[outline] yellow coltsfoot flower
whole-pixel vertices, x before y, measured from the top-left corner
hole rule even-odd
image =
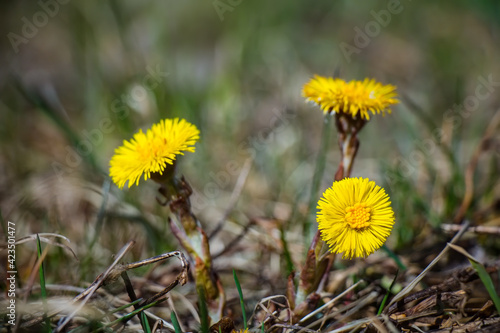
[[[306,100],[314,102],[319,105],[325,114],[334,113],[343,113],[351,115],[354,119],[358,114],[362,119],[369,120],[370,116],[369,112],[376,114],[382,113],[384,115],[391,112],[389,106],[398,103],[397,96],[395,91],[396,87],[392,85],[384,85],[372,79],[366,79],[363,81],[351,81],[347,82],[339,78],[325,77],[317,75],[304,85],[302,93]]]
[[[144,174],[144,180],[151,178],[151,174],[157,173],[161,175],[167,166],[173,164],[177,155],[183,155],[184,151],[192,152],[196,151],[194,145],[199,138],[199,130],[192,124],[183,119],[174,118],[176,119],[165,119],[154,125],[145,133],[140,129],[129,142],[124,140],[123,145],[116,149],[115,153],[110,162],[110,175],[113,181],[121,190],[128,180],[128,188],[134,184],[138,185],[140,177]]]
[[[325,191],[317,206],[319,210],[317,216],[318,228],[321,234],[321,238],[329,245],[331,253],[343,253],[343,258],[366,257],[381,247],[391,232],[395,219],[390,200],[384,189],[368,179],[358,178],[346,178],[339,181],[334,182],[332,186]]]

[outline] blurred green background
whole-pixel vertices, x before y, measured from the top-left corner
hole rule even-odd
[[[236,209],[230,215],[224,232],[234,236],[252,217],[275,217],[281,220],[295,258],[300,259],[303,247],[300,231],[304,219],[321,133],[323,117],[319,107],[305,103],[300,88],[315,74],[361,80],[367,77],[396,86],[401,100],[388,117],[375,116],[360,134],[361,146],[352,175],[368,177],[385,187],[392,199],[397,219],[396,230],[387,244],[396,251],[425,241],[429,231],[452,219],[464,195],[464,169],[500,103],[500,3],[496,1],[298,1],[231,0],[209,1],[54,1],[1,2],[0,81],[0,207],[4,220],[16,221],[18,237],[37,232],[57,232],[70,238],[75,252],[93,265],[76,265],[69,256],[57,261],[61,267],[78,267],[85,272],[58,272],[65,279],[92,279],[129,238],[137,241],[132,260],[179,248],[166,225],[167,210],[156,204],[156,186],[148,181],[122,192],[108,181],[108,164],[115,148],[141,128],[145,129],[162,118],[182,117],[199,126],[202,135],[194,153],[181,158],[179,169],[194,188],[193,206],[208,231],[213,230],[226,209],[232,190],[248,158],[253,157],[252,167]],[[499,199],[499,135],[481,158],[477,172],[475,196],[468,216],[496,214],[494,208]],[[330,186],[340,157],[333,133],[321,190]],[[26,251],[18,263],[21,267],[31,260],[33,252]],[[249,239],[256,244],[255,234],[268,232],[261,225]],[[224,238],[213,243],[214,252],[223,248]],[[261,260],[260,248],[250,257]],[[435,130],[445,134],[436,139]]]

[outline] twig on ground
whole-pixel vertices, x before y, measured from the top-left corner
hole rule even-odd
[[[110,276],[113,272],[114,268],[123,257],[131,248],[135,242],[130,240],[118,253],[115,260],[108,268],[103,274],[99,275],[92,285],[84,292],[74,298],[73,303],[83,298],[83,300],[75,310],[68,316],[65,319],[56,329],[56,332],[60,332],[69,322],[76,314],[77,312],[81,310],[97,289],[102,286],[108,277],[112,279],[117,277],[115,276]]]
[[[472,226],[467,228],[466,232],[481,234],[483,234],[500,235],[500,227],[492,226]],[[462,226],[454,224],[442,224],[441,227],[445,232],[456,232],[461,230]]]
[[[354,289],[360,284],[365,281],[361,280],[360,280],[350,287],[348,288],[340,294],[335,297],[317,309],[308,314],[298,321],[298,323],[305,321],[320,312],[324,309],[328,307]]]
[[[103,286],[117,280],[121,276],[129,270],[160,261],[174,256],[179,258],[183,269],[174,282],[158,293],[150,298],[142,302],[140,306],[136,304],[134,307],[137,308],[142,307],[158,300],[173,288],[179,284],[184,285],[187,281],[189,264],[182,252],[178,251],[171,252],[136,262],[127,264],[119,264],[123,257],[131,248],[135,242],[130,240],[118,253],[114,261],[105,272],[99,275],[91,285],[78,295],[71,300],[71,305],[83,299],[74,310],[71,314],[66,317],[57,328],[56,332],[61,331],[85,305],[98,289]],[[24,328],[32,326],[37,324],[44,320],[43,315],[25,323],[21,326]],[[124,279],[130,298],[134,301],[136,297],[130,282],[127,287],[127,278]],[[46,314],[45,318],[53,317],[64,310],[63,307]]]
[[[41,242],[44,242],[51,245],[57,246],[69,251],[77,261],[79,261],[74,251],[68,246],[64,244],[61,244],[49,238],[59,238],[64,240],[70,244],[70,239],[60,234],[52,233],[40,233],[38,234],[33,234],[16,239],[15,245],[22,244],[31,241],[36,241],[38,235]],[[7,249],[7,244],[0,244],[0,249]]]
[[[405,305],[414,301],[419,301],[434,296],[439,293],[452,292],[460,289],[462,285],[478,279],[478,276],[473,267],[466,267],[453,274],[454,275],[440,284],[430,287],[407,296],[396,302],[392,302],[390,306],[384,311],[388,316],[399,310],[404,312],[404,307]],[[487,272],[491,273],[499,270],[498,266],[500,263],[497,265],[487,268]]]

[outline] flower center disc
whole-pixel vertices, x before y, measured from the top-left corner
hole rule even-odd
[[[346,213],[345,217],[346,221],[352,229],[362,229],[368,227],[370,224],[370,208],[366,207],[366,203],[356,203],[355,205],[346,208]]]

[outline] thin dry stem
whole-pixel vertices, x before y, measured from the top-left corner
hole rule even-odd
[[[395,296],[391,301],[386,309],[389,309],[391,305],[396,303],[402,299],[412,291],[416,287],[431,268],[445,255],[449,248],[448,244],[441,252],[422,272],[408,285]],[[466,220],[462,226],[461,230],[457,233],[449,243],[449,244],[455,244],[465,232],[467,229],[469,224]]]
[[[454,223],[459,224],[463,219],[472,201],[474,193],[474,174],[481,154],[485,149],[487,143],[496,132],[497,127],[500,125],[500,110],[498,110],[490,122],[478,146],[477,146],[465,172],[465,192],[463,200],[457,213],[454,218]]]
[[[245,161],[232,192],[226,210],[214,229],[209,235],[209,239],[215,236],[223,227],[227,219],[232,212],[235,208],[243,189],[251,169],[253,162],[253,158],[249,158],[245,160]]]

